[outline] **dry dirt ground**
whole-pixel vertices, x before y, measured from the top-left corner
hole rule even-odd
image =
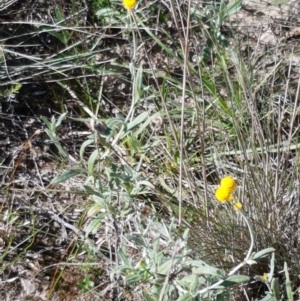
[[[0,252],[1,260],[0,283],[0,300],[99,300],[118,300],[117,296],[122,289],[125,297],[126,290],[120,282],[118,292],[108,276],[109,265],[109,254],[101,252],[91,255],[87,249],[79,227],[86,222],[85,217],[87,198],[82,189],[79,178],[62,186],[49,186],[51,179],[58,175],[66,162],[60,162],[57,158],[57,150],[44,131],[45,126],[39,117],[42,115],[49,119],[61,111],[61,104],[56,100],[58,94],[71,100],[70,95],[51,82],[51,74],[36,76],[37,71],[17,69],[23,64],[28,64],[25,56],[21,59],[8,52],[0,67],[1,82],[0,107],[0,181]],[[243,52],[251,51],[254,57],[259,59],[252,66],[259,69],[263,79],[280,60],[284,60],[283,68],[291,67],[290,79],[298,81],[300,69],[300,53],[299,49],[300,33],[300,4],[298,0],[272,6],[273,1],[244,1],[241,11],[231,17],[231,26],[245,41]],[[51,25],[55,5],[67,11],[71,4],[67,1],[38,1],[34,0],[26,1],[17,0],[5,9],[0,4],[0,38],[5,47],[30,56],[43,57],[50,56],[58,51],[62,45],[46,32],[30,36],[32,28],[29,21],[44,22]],[[60,141],[70,154],[76,154],[89,131],[88,127],[69,121],[64,122],[58,133]],[[83,282],[87,266],[93,272],[90,280],[94,282],[95,297],[94,293],[84,293],[79,284]],[[88,16],[90,5],[84,1],[77,1],[78,8],[88,27],[92,24]],[[103,92],[111,98],[115,98],[118,90],[111,87],[124,84],[108,77],[109,84]],[[63,105],[74,117],[81,116],[81,108],[73,101]],[[127,53],[120,42],[119,54],[112,53],[116,58]],[[126,102],[123,92],[116,96],[120,103]],[[115,50],[114,39],[104,41]],[[15,93],[13,88],[19,81],[23,86]],[[265,50],[278,44],[280,46],[271,53]],[[293,48],[299,51],[289,52],[289,59],[286,58],[287,49]],[[97,76],[89,79],[94,86],[97,82]],[[88,238],[96,243],[100,236]],[[129,300],[133,297],[129,295],[121,300]],[[21,46],[26,36],[26,46]],[[104,114],[108,114],[111,110],[107,109]],[[86,265],[80,266],[83,261]]]

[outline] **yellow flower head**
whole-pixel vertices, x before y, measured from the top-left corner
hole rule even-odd
[[[216,190],[215,195],[218,201],[221,202],[231,201],[233,200],[233,196],[232,194],[234,190],[236,187],[236,181],[231,177],[225,177],[221,180],[220,187]],[[236,206],[239,207],[239,206],[240,205]]]
[[[234,209],[239,210],[243,209],[242,208],[242,204],[240,202],[236,202],[234,205]]]
[[[127,10],[131,10],[136,6],[137,2],[136,0],[123,0],[122,3],[123,1],[123,5]]]
[[[226,188],[232,191],[236,188],[236,182],[233,178],[228,176],[229,177],[225,177],[222,179],[220,184],[221,186],[222,187]]]
[[[232,201],[233,200],[232,191],[229,189],[225,188],[221,186],[221,187],[218,188],[215,193],[216,199],[220,202]]]
[[[268,274],[266,273],[264,273],[262,277],[263,277],[264,280],[268,280]]]

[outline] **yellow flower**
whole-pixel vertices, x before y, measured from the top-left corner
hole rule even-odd
[[[221,187],[218,188],[215,193],[216,199],[220,202],[232,201],[233,200],[232,191],[229,189],[225,188],[221,186]]]
[[[236,202],[234,205],[234,209],[239,210],[243,209],[242,208],[242,204],[240,202]]]
[[[268,280],[268,274],[266,273],[264,273],[262,277],[263,277],[264,280]]]
[[[232,191],[236,188],[236,181],[231,177],[224,177],[221,181],[220,185],[222,185],[220,186],[228,189]]]
[[[221,180],[219,188],[216,189],[215,195],[218,201],[220,202],[233,201],[233,196],[232,194],[236,187],[237,186],[236,181],[236,180],[231,177],[227,176],[229,177],[225,177]],[[234,208],[238,210],[239,210],[242,208],[242,204],[238,202],[237,201],[234,205]]]
[[[123,1],[123,5],[127,10],[131,10],[136,6],[137,2],[136,0],[123,0],[122,3]]]

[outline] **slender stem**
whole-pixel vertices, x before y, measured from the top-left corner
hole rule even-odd
[[[244,213],[240,210],[239,211],[239,212],[246,223],[247,226],[250,234],[250,237],[251,241],[249,249],[246,256],[244,260],[235,267],[228,273],[226,278],[218,281],[212,285],[208,287],[198,291],[193,295],[195,296],[201,294],[203,294],[212,289],[215,288],[225,282],[228,277],[235,274],[240,268],[247,264],[248,261],[252,253],[254,244],[254,238],[252,229],[250,224],[247,218]]]

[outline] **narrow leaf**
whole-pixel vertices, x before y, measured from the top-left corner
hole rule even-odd
[[[175,266],[182,260],[182,256],[178,256],[173,259],[174,260],[170,259],[166,261],[161,265],[159,266],[157,270],[158,274],[163,275],[167,275],[171,268]]]
[[[242,275],[233,275],[226,278],[226,280],[219,286],[224,287],[230,287],[236,284],[238,284],[248,282],[250,281],[250,277]]]
[[[64,114],[61,114],[56,123],[55,126],[56,129],[60,126],[63,120],[64,120],[67,113],[62,113]]]
[[[191,301],[195,299],[188,293],[186,293],[182,295],[175,301]]]
[[[153,120],[159,116],[160,116],[160,113],[158,112],[154,114],[145,121],[139,128],[135,133],[136,137],[137,136],[142,133],[145,129]]]
[[[103,213],[101,214],[96,218],[90,222],[85,231],[87,236],[89,234],[91,234],[89,233],[96,234],[102,222],[102,221],[106,215],[106,213]]]
[[[195,268],[193,269],[193,273],[200,275],[200,274],[216,276],[216,277],[221,278],[224,276],[224,272],[221,271],[221,270],[214,267],[208,266],[204,266],[200,268]]]
[[[273,278],[271,284],[271,288],[274,295],[277,301],[281,300],[280,299],[280,293],[279,282],[278,278]]]
[[[93,174],[93,170],[95,162],[98,157],[99,153],[99,150],[97,149],[95,150],[94,151],[89,158],[88,163],[88,171],[91,176]]]
[[[123,264],[126,265],[130,266],[132,269],[132,267],[125,253],[122,249],[119,249],[118,254]]]
[[[83,160],[83,157],[86,147],[91,144],[95,142],[95,140],[93,139],[90,139],[86,140],[86,141],[82,143],[80,150],[80,160]]]
[[[266,256],[270,253],[275,251],[275,249],[271,247],[269,248],[267,248],[260,251],[254,254],[251,258],[251,259],[256,260],[260,259]]]
[[[230,1],[227,6],[224,14],[223,15],[223,20],[224,20],[233,14],[239,11],[242,5],[242,0],[232,0],[234,1]]]
[[[127,131],[131,130],[132,129],[145,120],[148,116],[148,112],[144,112],[139,115],[131,122],[127,125]]]
[[[284,265],[284,269],[286,281],[286,288],[287,296],[289,301],[293,301],[294,300],[293,295],[292,289],[291,286],[291,282],[289,276],[288,267],[287,269],[287,264],[285,261]]]
[[[69,170],[65,172],[61,175],[54,178],[50,183],[51,184],[56,184],[67,181],[68,179],[84,172],[85,171],[81,168],[77,168],[79,169],[75,169]]]
[[[125,236],[128,238],[126,239],[133,241],[138,244],[143,246],[148,249],[149,248],[143,239],[137,236],[129,235]]]

